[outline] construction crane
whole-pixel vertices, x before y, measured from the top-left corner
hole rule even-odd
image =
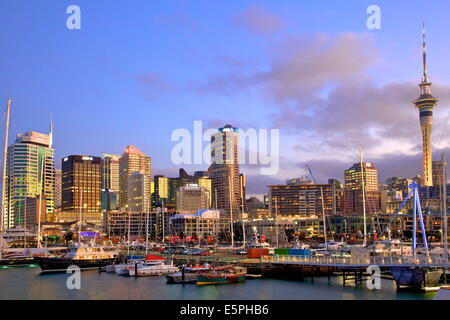
[[[316,182],[313,175],[309,165],[307,163],[305,166],[307,170],[309,173],[311,180],[313,184],[316,184]]]

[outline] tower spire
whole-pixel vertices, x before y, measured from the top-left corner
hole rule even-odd
[[[425,25],[423,22],[423,31],[422,29],[423,37],[422,44],[423,66],[423,71],[422,80],[419,85],[420,89],[420,97],[413,102],[419,111],[420,125],[422,133],[423,145],[423,154],[424,186],[433,186],[432,163],[432,148],[431,137],[433,118],[433,110],[439,100],[431,95],[431,87],[432,83],[428,80],[426,59],[427,57],[425,31]]]
[[[428,81],[427,71],[426,56],[426,38],[425,40],[426,34],[425,28],[425,24],[423,21],[423,41],[422,45],[423,55],[423,72],[422,83],[427,83]]]

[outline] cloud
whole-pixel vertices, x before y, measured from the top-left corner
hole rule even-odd
[[[285,24],[282,20],[265,9],[259,6],[251,6],[246,9],[238,15],[235,19],[236,24],[253,33],[259,35],[266,35],[271,34],[282,29]]]

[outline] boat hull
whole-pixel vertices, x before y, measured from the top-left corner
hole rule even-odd
[[[391,267],[391,272],[396,282],[397,286],[412,287],[420,289],[430,287],[435,287],[438,283],[442,274],[442,270],[435,270],[417,267]]]
[[[40,267],[43,272],[66,272],[68,267],[74,265],[78,266],[81,270],[92,269],[97,269],[101,267],[104,267],[111,264],[116,260],[115,258],[101,259],[77,260],[62,258],[35,258],[36,262]]]
[[[245,281],[246,275],[247,274],[234,274],[232,275],[197,275],[197,285],[201,286],[204,285],[209,285],[224,284],[240,282]]]
[[[33,258],[25,258],[21,259],[1,259],[0,262],[0,266],[21,266],[35,264],[35,259]]]

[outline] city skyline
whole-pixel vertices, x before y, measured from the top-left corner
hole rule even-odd
[[[290,4],[290,12],[267,1],[224,5],[223,12],[212,11],[210,18],[200,19],[196,12],[210,8],[205,1],[188,8],[180,1],[155,7],[144,2],[138,2],[120,13],[121,4],[108,4],[109,11],[101,17],[102,4],[79,2],[83,15],[82,30],[72,31],[65,29],[65,2],[55,6],[45,1],[35,6],[33,16],[23,10],[25,1],[0,5],[0,15],[8,22],[11,18],[4,12],[14,12],[24,21],[23,25],[12,24],[8,34],[3,34],[6,41],[13,35],[23,40],[15,42],[2,53],[1,65],[5,71],[0,77],[3,100],[13,97],[11,136],[28,131],[47,132],[49,117],[53,113],[55,160],[58,168],[61,158],[72,154],[99,155],[103,152],[120,154],[127,144],[135,145],[152,158],[153,173],[174,177],[180,166],[189,171],[206,170],[208,166],[170,165],[170,132],[180,127],[192,130],[193,120],[201,120],[210,127],[217,128],[229,123],[238,128],[281,128],[280,171],[276,176],[261,176],[251,167],[241,166],[248,179],[247,194],[264,194],[269,184],[284,183],[287,178],[306,176],[304,164],[309,163],[320,182],[332,177],[343,181],[343,172],[358,158],[357,147],[362,145],[366,154],[365,161],[374,162],[382,178],[422,174],[421,148],[417,112],[410,104],[418,96],[421,73],[421,25],[416,21],[426,21],[428,50],[428,70],[433,82],[433,94],[441,100],[435,112],[433,136],[435,153],[438,146],[448,151],[449,142],[442,130],[448,110],[448,68],[444,62],[450,47],[445,42],[444,30],[449,23],[439,9],[446,4],[441,1],[412,8],[408,4],[392,6],[381,0],[382,21],[381,30],[368,30],[365,23],[367,3],[343,5],[347,10],[331,13],[336,4],[329,3],[319,8],[312,4]],[[42,35],[36,38],[30,26],[38,24]],[[400,13],[409,17],[394,26],[393,22]],[[125,21],[119,27],[112,23],[122,16]],[[116,48],[126,39],[130,48]],[[14,61],[19,67],[13,69],[4,61]],[[126,19],[127,15],[135,15],[142,10],[137,19]],[[244,109],[249,117],[235,117]],[[50,66],[45,72],[39,67],[40,63]],[[221,27],[215,29],[214,18]],[[33,46],[29,51],[22,50],[29,45]],[[310,18],[313,10],[317,21]],[[58,59],[48,62],[56,54]]]

